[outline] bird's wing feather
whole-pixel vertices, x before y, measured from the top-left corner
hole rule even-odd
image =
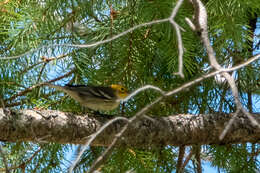
[[[76,90],[78,91],[80,95],[84,95],[90,97],[97,97],[101,99],[105,99],[110,100],[115,99],[115,94],[114,94],[112,89],[108,87],[98,87],[82,85],[66,85],[65,88],[69,90]]]

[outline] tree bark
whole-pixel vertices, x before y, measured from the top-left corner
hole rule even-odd
[[[206,114],[194,115],[186,114],[174,115],[166,117],[155,117],[147,118],[143,117],[136,123],[130,125],[127,131],[118,144],[122,146],[141,147],[151,146],[149,147],[170,145],[174,146],[200,144],[227,144],[251,142],[257,144],[260,140],[260,129],[253,126],[249,119],[242,113],[238,114],[223,140],[219,140],[220,135],[231,118],[233,114],[213,113],[215,114]],[[21,141],[42,142],[53,142],[63,144],[69,143],[80,144],[85,144],[92,134],[96,132],[101,126],[109,120],[111,116],[103,117],[91,117],[87,115],[76,115],[53,110],[43,110],[37,111],[33,110],[7,111],[0,110],[0,141],[15,142]],[[120,120],[113,123],[108,127],[93,141],[92,146],[108,146],[116,135],[127,122]],[[252,114],[258,123],[260,123],[260,114]]]

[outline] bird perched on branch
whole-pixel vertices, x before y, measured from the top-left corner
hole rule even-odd
[[[48,86],[64,92],[66,93],[75,100],[79,102],[82,105],[86,107],[94,110],[98,110],[105,111],[112,110],[118,107],[121,99],[123,99],[128,96],[128,92],[126,88],[120,85],[113,84],[107,87],[99,86],[74,85],[67,85],[63,86],[55,85],[48,83],[45,84]]]

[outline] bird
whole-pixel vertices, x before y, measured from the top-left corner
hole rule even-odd
[[[116,109],[119,105],[121,100],[125,98],[129,95],[128,91],[124,86],[117,84],[113,84],[109,86],[99,86],[77,85],[72,85],[68,84],[64,86],[56,85],[50,83],[46,83],[46,85],[50,87],[66,93],[67,94],[72,98],[78,102],[83,106],[91,109],[97,111],[108,111]]]

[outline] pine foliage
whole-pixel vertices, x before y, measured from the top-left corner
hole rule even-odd
[[[33,86],[59,77],[73,70],[72,74],[55,82],[61,85],[68,83],[78,84],[101,85],[120,84],[124,85],[131,91],[147,84],[155,85],[166,91],[171,90],[187,82],[211,71],[205,50],[197,33],[192,31],[183,18],[187,17],[192,18],[193,12],[193,7],[188,1],[184,1],[175,20],[183,29],[181,33],[184,47],[184,79],[174,74],[178,68],[178,45],[176,33],[172,25],[168,22],[141,27],[112,41],[87,48],[79,48],[72,45],[92,44],[110,38],[127,30],[139,24],[169,17],[176,2],[172,0],[139,0],[119,1],[87,0],[53,1],[47,0],[15,1],[8,0],[0,2],[0,57],[7,57],[21,55],[17,58],[5,60],[0,59],[0,99],[6,107],[10,107],[14,109],[33,108],[57,109],[62,111],[79,112],[84,112],[80,105],[62,93],[45,87],[37,87],[21,95],[14,97],[19,93]],[[246,60],[259,51],[259,39],[253,35],[259,28],[260,0],[204,0],[208,13],[208,22],[210,38],[220,64],[226,67],[238,64]],[[176,95],[168,97],[150,110],[148,114],[162,116],[183,113],[233,112],[236,108],[228,86],[225,82],[219,82],[212,77]],[[101,169],[105,172],[124,172],[132,169],[138,172],[170,172],[176,169],[177,147],[167,147],[163,148],[137,149],[132,148],[116,149],[109,160]],[[19,165],[27,160],[41,146],[41,150],[26,166],[26,172],[63,172],[69,165],[63,160],[68,157],[68,151],[72,149],[68,145],[20,143],[2,143],[9,165]],[[259,144],[230,145],[209,147],[205,150],[213,166],[228,172],[253,172],[260,167],[257,155],[252,154],[259,152]],[[251,104],[248,100],[259,99],[260,74],[259,69],[260,65],[259,60],[252,64],[234,73],[242,101],[245,107],[252,112],[257,112],[260,108]],[[124,116],[132,116],[139,110],[159,96],[157,92],[150,90],[146,90],[127,102],[118,109],[109,113],[114,114],[124,112]],[[74,172],[83,172],[104,149],[104,147],[88,148]],[[188,172],[193,171],[191,162],[184,170]],[[5,164],[0,160],[0,164],[3,168]],[[22,172],[20,168],[15,172]]]

